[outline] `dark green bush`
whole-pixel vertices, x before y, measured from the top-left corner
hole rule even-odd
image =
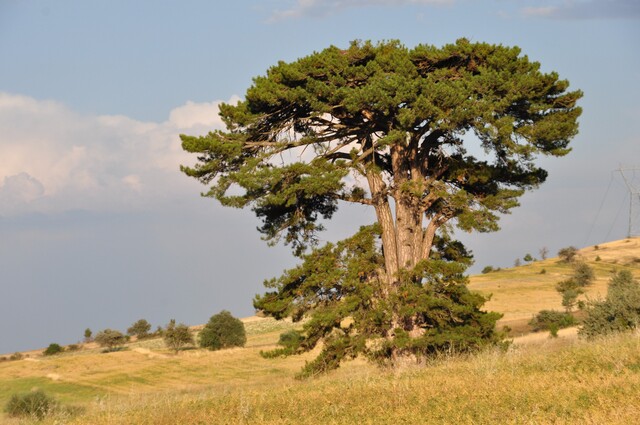
[[[200,333],[199,340],[200,346],[212,350],[216,350],[231,347],[243,347],[246,342],[246,333],[243,322],[232,316],[230,312],[224,310],[219,313],[211,317],[209,321]]]
[[[587,304],[585,310],[587,314],[580,329],[579,334],[588,338],[623,331],[635,329],[640,326],[640,285],[628,270],[622,270],[614,275],[610,281],[606,299],[592,302]]]
[[[48,356],[49,356],[61,353],[65,350],[64,349],[63,347],[56,343],[52,343],[43,351],[43,355]]]
[[[558,329],[570,327],[576,325],[577,323],[574,317],[569,313],[552,310],[541,310],[529,323],[533,331],[545,331],[547,330],[554,331],[556,334]]]
[[[482,274],[486,274],[494,271],[494,270],[493,266],[487,266],[483,268],[481,272]]]
[[[25,394],[14,394],[9,400],[5,408],[5,412],[12,417],[26,416],[41,420],[51,412],[56,406],[55,400],[39,389]]]

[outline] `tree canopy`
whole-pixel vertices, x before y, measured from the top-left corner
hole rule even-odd
[[[539,63],[530,61],[518,48],[459,40],[443,47],[419,45],[410,50],[399,42],[353,42],[346,50],[333,46],[290,63],[280,62],[255,79],[242,102],[221,105],[220,114],[227,128],[200,137],[181,135],[184,150],[198,154],[198,164],[180,169],[211,188],[203,195],[215,198],[227,207],[251,207],[261,221],[259,230],[270,244],[283,239],[304,262],[301,266],[266,284],[275,290],[256,298],[255,306],[276,317],[291,315],[298,319],[308,316],[323,322],[314,330],[307,328],[305,350],[323,340],[332,356],[341,358],[361,352],[396,354],[404,350],[418,355],[446,345],[432,342],[456,340],[446,330],[448,325],[480,329],[477,341],[494,338],[479,309],[485,300],[467,291],[462,273],[470,257],[461,244],[450,238],[450,228],[484,232],[497,230],[499,216],[517,206],[520,195],[544,182],[548,173],[535,164],[540,155],[562,156],[570,152],[569,141],[577,132],[581,91],[568,91],[569,83],[554,72],[542,73]],[[322,219],[331,219],[342,201],[373,207],[377,222],[345,241],[317,249],[317,234],[322,228]],[[386,341],[375,351],[368,342],[374,334]],[[355,319],[359,310],[367,318]],[[347,317],[352,325],[342,326]],[[466,313],[455,311],[462,305]]]

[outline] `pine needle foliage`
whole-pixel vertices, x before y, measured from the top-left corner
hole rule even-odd
[[[256,298],[254,306],[275,317],[307,318],[299,350],[307,351],[322,341],[323,352],[305,369],[310,373],[332,369],[343,360],[364,353],[375,359],[425,355],[443,350],[466,350],[497,339],[492,327],[498,315],[480,313],[484,298],[467,292],[463,272],[468,262],[446,258],[447,251],[460,251],[460,243],[448,237],[452,228],[481,232],[498,231],[499,216],[516,207],[520,196],[544,182],[548,173],[535,162],[542,155],[563,156],[570,152],[569,143],[578,130],[580,91],[568,91],[569,83],[554,72],[544,73],[517,48],[462,40],[440,47],[423,44],[409,49],[396,40],[377,43],[355,41],[346,50],[333,46],[290,63],[282,61],[254,80],[242,102],[220,105],[220,115],[227,128],[201,137],[181,135],[183,149],[198,155],[198,163],[180,169],[210,187],[203,195],[217,199],[224,206],[252,209],[261,221],[260,232],[270,245],[284,240],[302,260],[301,265],[266,283],[269,292]],[[375,211],[376,223],[348,239],[320,247],[317,233],[323,229],[323,220],[332,219],[342,202],[368,206]]]

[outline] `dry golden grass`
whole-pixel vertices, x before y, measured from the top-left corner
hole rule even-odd
[[[4,406],[11,394],[41,388],[67,406],[76,406],[82,412],[73,414],[63,411],[46,420],[45,424],[344,424],[405,424],[582,423],[634,423],[640,415],[640,334],[630,334],[589,342],[577,340],[574,329],[561,330],[559,339],[551,339],[544,332],[518,338],[507,352],[491,351],[472,356],[434,360],[425,365],[411,365],[398,370],[381,370],[358,358],[326,376],[304,381],[295,381],[294,376],[314,353],[299,357],[263,359],[258,352],[273,347],[280,333],[294,326],[290,323],[255,317],[244,319],[249,341],[245,348],[211,352],[197,349],[183,351],[176,355],[164,348],[160,339],[133,342],[126,351],[104,354],[91,345],[80,351],[51,357],[40,357],[32,353],[30,359],[0,363],[0,406]],[[488,309],[505,312],[505,321],[527,320],[541,308],[562,308],[554,284],[571,273],[570,266],[550,259],[515,269],[477,276],[472,279],[472,289],[495,293]],[[596,269],[598,281],[588,295],[603,294],[612,268],[631,267],[638,273],[640,239],[634,239],[582,249],[579,254]],[[14,425],[31,422],[7,418],[0,413],[0,422]]]
[[[469,288],[484,294],[492,294],[491,300],[484,305],[487,310],[502,312],[504,316],[500,323],[508,326],[521,328],[523,323],[527,322],[539,311],[545,309],[563,310],[561,303],[561,297],[555,288],[556,283],[571,276],[572,272],[572,265],[561,261],[557,258],[550,258],[518,267],[472,276]],[[632,238],[584,248],[578,251],[578,258],[592,267],[596,275],[595,283],[587,289],[582,299],[604,297],[613,271],[624,268],[632,270],[636,277],[640,277],[640,238]]]

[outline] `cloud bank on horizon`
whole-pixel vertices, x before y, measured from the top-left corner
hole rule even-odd
[[[181,193],[190,182],[179,171],[179,165],[190,163],[192,159],[182,150],[178,134],[185,132],[191,134],[203,134],[214,129],[222,129],[224,125],[218,115],[220,101],[197,103],[189,101],[171,111],[168,120],[160,123],[139,121],[123,116],[100,116],[82,115],[57,102],[0,92],[0,130],[4,143],[0,143],[0,217],[26,213],[52,213],[75,209],[113,211],[137,209]]]
[[[640,19],[640,2],[636,0],[549,0],[545,2],[534,2],[530,5],[518,5],[520,14],[527,17],[538,18],[567,19]],[[379,6],[395,7],[416,5],[429,6],[442,6],[451,5],[462,0],[296,0],[287,9],[275,11],[270,18],[270,22],[307,17],[324,17],[342,12],[348,9],[352,9]],[[501,16],[506,17],[508,13],[501,12]],[[500,6],[507,6],[501,3]]]

